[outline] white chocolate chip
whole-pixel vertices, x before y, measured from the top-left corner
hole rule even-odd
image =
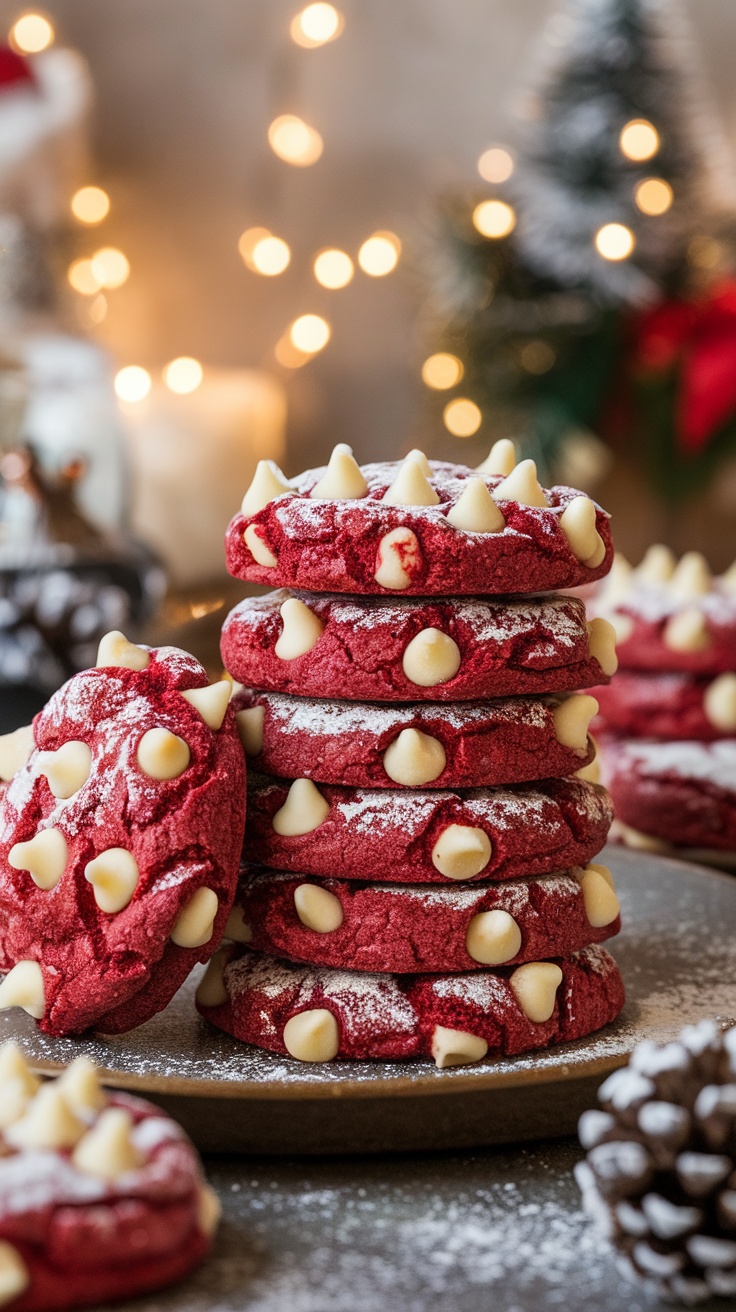
[[[10,733],[0,736],[0,780],[9,781],[18,770],[22,768],[27,762],[34,749],[33,727],[29,725],[20,728]]]
[[[589,497],[582,495],[573,499],[567,506],[560,517],[560,527],[565,535],[575,557],[590,568],[597,568],[602,562],[605,556],[605,545],[597,530],[595,505]]]
[[[253,932],[251,926],[246,922],[242,907],[235,905],[230,913],[225,927],[224,938],[237,943],[250,943],[253,939]]]
[[[374,579],[382,587],[402,592],[411,585],[413,575],[417,574],[421,561],[421,553],[417,536],[407,527],[398,527],[383,536],[378,545]]]
[[[499,439],[492,446],[488,456],[477,468],[477,473],[508,476],[516,466],[516,452],[514,443],[509,439]]]
[[[590,864],[584,871],[581,877],[581,886],[587,919],[593,928],[601,928],[611,924],[619,914],[620,908],[610,872],[602,867]]]
[[[45,751],[38,754],[38,773],[46,776],[52,793],[57,799],[66,800],[73,796],[88,780],[92,763],[92,754],[88,745],[82,741],[70,740],[55,751]]]
[[[720,675],[710,683],[704,694],[703,701],[704,712],[708,720],[713,727],[727,733],[736,733],[736,673],[729,672]]]
[[[531,1021],[538,1024],[547,1022],[554,1012],[557,990],[563,978],[563,973],[556,964],[548,962],[532,962],[519,967],[512,974],[509,981],[517,1001],[524,1015]]]
[[[54,1081],[42,1086],[29,1104],[23,1117],[5,1131],[5,1137],[14,1147],[29,1149],[47,1149],[58,1150],[73,1148],[84,1134],[86,1126],[70,1107]]]
[[[674,594],[684,600],[688,600],[705,595],[710,592],[713,586],[713,579],[705,557],[697,551],[691,551],[684,554],[674,570],[670,580],[670,587]]]
[[[447,521],[459,530],[475,533],[501,533],[505,527],[505,520],[499,508],[490,493],[485,482],[479,478],[469,478],[462,493],[447,515]]]
[[[676,565],[675,557],[669,548],[660,544],[650,546],[635,572],[637,579],[653,583],[667,582],[673,575]]]
[[[179,914],[170,935],[172,942],[179,947],[191,949],[205,945],[212,938],[214,923],[219,907],[219,900],[214,890],[202,886],[193,895]]]
[[[279,467],[275,462],[268,460],[260,460],[257,465],[252,482],[243,498],[241,506],[241,512],[245,517],[250,517],[256,514],[272,501],[285,493],[293,491]]]
[[[9,1242],[0,1240],[0,1307],[4,1307],[12,1303],[29,1288],[31,1281],[30,1273],[19,1251]]]
[[[166,781],[180,776],[187,768],[190,762],[190,750],[187,743],[181,738],[162,727],[156,727],[146,732],[140,740],[136,757],[139,768],[148,776],[159,781]]]
[[[492,845],[486,833],[482,829],[465,825],[451,824],[443,831],[432,850],[432,863],[439,872],[449,878],[456,880],[472,879],[484,869],[491,857]]]
[[[499,501],[511,500],[523,505],[543,508],[549,505],[543,490],[538,482],[536,466],[534,460],[528,459],[519,463],[505,479],[502,483],[495,488],[492,493],[494,500]]]
[[[45,1012],[45,996],[42,971],[39,963],[29,960],[22,960],[13,967],[0,984],[0,1011],[16,1006],[20,1007],[35,1019],[41,1020]]]
[[[197,1209],[197,1217],[200,1230],[209,1238],[213,1236],[218,1226],[222,1213],[222,1208],[218,1196],[208,1184],[200,1186]]]
[[[85,879],[93,886],[95,902],[102,911],[108,914],[118,913],[128,906],[138,885],[139,869],[136,859],[132,853],[125,848],[116,847],[105,850],[85,866]]]
[[[128,1172],[139,1169],[143,1164],[143,1157],[132,1140],[133,1120],[129,1112],[121,1108],[111,1107],[101,1113],[95,1124],[78,1143],[72,1156],[73,1166],[86,1174],[109,1181],[114,1180]]]
[[[368,485],[353,455],[351,448],[345,444],[338,444],[333,450],[325,474],[310,492],[310,498],[331,500],[340,499],[350,500],[363,498],[368,491]]]
[[[265,543],[259,533],[256,525],[250,523],[243,533],[243,539],[246,546],[256,563],[266,568],[273,568],[277,566],[278,560],[276,556]]]
[[[588,694],[571,694],[553,709],[553,719],[556,738],[561,745],[581,753],[587,752],[588,744],[588,728],[591,721],[598,711],[599,707],[595,698]]]
[[[25,1114],[31,1097],[25,1091],[20,1081],[8,1081],[0,1086],[0,1132],[6,1129],[20,1120]],[[0,1158],[2,1153],[0,1148]]]
[[[288,1053],[298,1060],[309,1062],[319,1062],[331,1060],[336,1056],[339,1050],[339,1029],[335,1016],[327,1009],[320,1008],[303,1011],[291,1017],[283,1030],[283,1041]]]
[[[124,668],[139,672],[145,670],[150,662],[150,654],[142,648],[132,643],[119,631],[111,631],[102,638],[99,645],[96,663],[97,667],[113,667]]]
[[[247,756],[258,756],[263,748],[264,734],[265,706],[257,705],[237,711],[235,717],[238,731],[244,751]]]
[[[406,454],[405,460],[410,460],[416,462],[420,467],[425,476],[429,479],[432,475],[432,471],[430,463],[425,453],[418,448],[414,448]]]
[[[681,652],[696,652],[705,650],[712,644],[704,613],[696,607],[690,607],[672,616],[668,621],[663,632],[663,643],[668,649]]]
[[[39,832],[31,840],[13,845],[8,855],[8,863],[15,869],[28,871],[35,884],[44,891],[49,891],[57,885],[66,868],[68,857],[68,848],[66,840],[60,829],[53,827]]]
[[[446,755],[444,747],[437,739],[414,728],[408,728],[403,730],[384,752],[383,763],[386,774],[396,783],[414,787],[434,781],[441,775],[446,766]]]
[[[616,673],[618,666],[618,659],[616,653],[616,631],[609,621],[601,617],[596,617],[587,624],[589,651],[592,658],[598,662],[604,674],[609,677]]]
[[[292,596],[281,605],[280,612],[283,622],[283,628],[274,648],[275,654],[280,660],[291,661],[311,651],[317,644],[322,636],[325,626],[322,620],[303,602]]]
[[[597,598],[598,605],[602,608],[612,608],[630,592],[633,571],[629,561],[619,552],[615,552],[613,558],[610,571],[599,587]]]
[[[0,1046],[0,1087],[8,1083],[19,1085],[27,1098],[33,1096],[40,1086],[41,1082],[31,1071],[19,1046],[12,1041],[8,1041]]]
[[[586,869],[591,870],[599,874],[605,881],[611,889],[615,892],[615,885],[612,873],[608,867],[600,863],[589,862]]]
[[[305,778],[294,781],[290,787],[285,802],[272,818],[272,826],[275,832],[282,836],[298,836],[313,832],[325,821],[332,808],[311,780]]]
[[[405,648],[402,660],[402,669],[408,680],[417,686],[432,687],[449,681],[457,674],[461,663],[461,654],[458,645],[451,637],[435,627],[431,627],[421,631],[412,638]]]
[[[342,905],[338,897],[319,885],[306,883],[297,887],[294,893],[294,903],[298,918],[306,927],[318,933],[331,933],[341,927],[344,918]]]
[[[585,766],[574,772],[574,777],[593,784],[601,784],[601,775],[600,762],[597,747],[595,740],[591,738],[596,748],[596,754],[593,759]]]
[[[71,1064],[57,1080],[55,1086],[64,1098],[71,1110],[85,1119],[91,1113],[99,1113],[107,1105],[107,1096],[101,1084],[97,1067],[90,1059],[82,1056],[74,1060]]]
[[[504,910],[497,908],[476,914],[471,920],[466,935],[466,949],[469,956],[479,963],[494,966],[508,962],[518,955],[522,945],[522,937],[518,924],[510,914]]]
[[[484,1039],[466,1032],[451,1029],[437,1025],[434,1029],[432,1038],[431,1053],[436,1065],[440,1069],[477,1062],[481,1060],[488,1054],[488,1044]]]
[[[621,645],[628,641],[632,634],[634,629],[634,621],[632,617],[624,613],[618,612],[612,612],[609,616],[609,621],[614,630],[617,645]]]
[[[216,951],[210,959],[205,972],[197,988],[195,997],[198,1004],[205,1007],[213,1007],[224,1005],[228,1000],[228,992],[225,984],[224,971],[230,959],[231,951],[230,946],[223,946]]]
[[[231,694],[232,686],[229,679],[222,679],[203,688],[196,688],[182,692],[182,697],[188,701],[200,715],[209,728],[214,732],[220,729],[224,720]]]
[[[393,482],[381,499],[385,504],[397,506],[430,506],[439,504],[439,497],[429,482],[418,462],[407,457],[402,463]]]

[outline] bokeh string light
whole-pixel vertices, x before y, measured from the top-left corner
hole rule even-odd
[[[479,430],[482,420],[482,413],[477,404],[468,398],[455,398],[446,405],[443,412],[443,420],[448,431],[454,436],[461,438],[472,437]]]
[[[178,357],[170,362],[163,370],[163,378],[166,385],[172,392],[183,395],[188,394],[196,390],[202,382],[204,372],[201,363],[193,357]]]
[[[151,376],[147,370],[139,366],[131,365],[120,369],[114,378],[114,390],[119,399],[128,403],[136,403],[145,399],[150,392],[152,384]]]
[[[313,49],[335,40],[340,36],[344,28],[344,16],[330,3],[317,2],[309,4],[293,18],[290,27],[290,34],[294,42],[305,49]]]
[[[464,372],[464,367],[460,359],[450,353],[440,352],[432,355],[424,361],[421,372],[423,383],[434,390],[447,390],[457,385],[462,379]]]
[[[484,180],[493,183],[503,183],[511,177],[514,167],[513,157],[507,149],[495,146],[488,149],[482,153],[477,163],[478,172]]]
[[[113,247],[105,247],[100,249],[91,256],[90,262],[92,271],[100,286],[109,289],[115,289],[123,285],[128,279],[130,272],[130,264],[123,252]]]
[[[304,314],[296,319],[290,326],[289,335],[292,344],[297,350],[310,355],[316,354],[326,346],[331,336],[331,328],[327,321],[321,316],[314,314]]]
[[[659,149],[660,141],[659,134],[652,123],[644,119],[636,119],[628,122],[621,130],[619,141],[620,148],[625,157],[634,162],[643,162],[653,157]]]
[[[101,187],[90,185],[78,189],[74,194],[70,203],[72,213],[77,220],[86,225],[96,225],[103,221],[110,212],[110,199],[108,195]]]
[[[275,154],[283,161],[297,167],[309,167],[319,160],[323,152],[323,141],[320,133],[296,115],[286,114],[274,119],[268,129],[268,141]]]
[[[67,271],[67,278],[72,288],[81,295],[94,296],[100,291],[101,285],[93,269],[91,260],[87,258],[81,258],[72,262]]]
[[[635,189],[635,202],[640,211],[649,216],[660,216],[669,210],[673,202],[673,190],[669,183],[660,178],[652,177],[640,181]]]
[[[362,270],[371,277],[384,277],[394,270],[398,262],[401,252],[401,243],[399,238],[393,233],[389,231],[377,231],[362,243],[358,253],[358,262]]]
[[[598,252],[604,259],[614,262],[628,258],[635,248],[635,238],[633,232],[624,224],[613,222],[604,225],[598,230],[595,236],[595,245]]]
[[[38,12],[27,12],[19,17],[13,24],[10,31],[10,41],[16,50],[24,54],[38,54],[45,50],[53,44],[55,37],[55,33],[52,23],[46,15]]]
[[[313,268],[315,278],[320,285],[331,290],[340,289],[348,285],[354,276],[354,268],[353,261],[347,253],[341,250],[329,248],[318,253],[314,260]]]
[[[278,276],[288,267],[291,257],[291,251],[288,243],[265,228],[256,227],[244,231],[239,240],[238,247],[242,259],[249,269],[264,276]]]
[[[473,211],[472,220],[474,226],[481,235],[490,239],[500,239],[509,235],[513,230],[516,224],[516,214],[512,206],[505,202],[497,199],[491,199],[479,203]]]

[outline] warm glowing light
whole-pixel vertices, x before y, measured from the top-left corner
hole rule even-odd
[[[256,272],[253,256],[256,247],[260,242],[270,239],[273,234],[267,229],[263,227],[255,227],[244,230],[238,241],[238,250],[246,266]]]
[[[310,3],[293,18],[290,27],[291,38],[301,47],[309,49],[318,47],[339,37],[344,27],[344,17],[331,3]]]
[[[93,296],[99,292],[101,285],[93,269],[91,259],[78,259],[69,266],[67,273],[68,280],[73,289],[83,295]]]
[[[99,293],[91,303],[89,307],[89,316],[93,323],[98,324],[102,323],[106,317],[108,310],[108,305],[107,300],[103,293]]]
[[[131,403],[142,401],[151,390],[151,377],[147,370],[139,366],[132,365],[122,368],[116,375],[114,381],[114,388],[117,396],[123,401]]]
[[[292,344],[297,350],[311,355],[321,351],[327,344],[330,338],[331,332],[330,326],[325,319],[320,316],[312,314],[305,314],[296,319],[292,324],[289,330],[289,336]]]
[[[323,153],[323,140],[319,133],[295,115],[282,115],[271,123],[268,130],[268,140],[275,154],[284,161],[298,167],[307,167],[317,162]]]
[[[480,409],[472,400],[465,398],[458,398],[449,402],[444,408],[443,415],[445,426],[452,435],[463,438],[471,436],[478,431],[482,421],[482,413]]]
[[[313,358],[313,353],[302,351],[295,347],[288,331],[279,339],[274,349],[275,358],[281,365],[287,368],[296,369],[301,367]]]
[[[422,368],[422,380],[429,387],[436,390],[445,390],[453,387],[462,379],[464,372],[463,363],[455,356],[448,353],[436,353],[427,358],[424,362]]]
[[[520,352],[520,359],[523,368],[533,375],[541,375],[549,371],[554,365],[556,358],[555,351],[543,340],[535,339],[524,344]]]
[[[501,147],[490,147],[480,156],[477,166],[480,176],[485,180],[492,183],[503,183],[512,175],[514,167],[514,161],[509,151]]]
[[[655,127],[646,119],[636,119],[627,123],[621,131],[619,140],[620,148],[625,157],[633,161],[640,162],[650,159],[657,153],[660,143],[659,135]]]
[[[118,249],[111,247],[104,247],[92,255],[91,260],[92,270],[100,285],[109,289],[117,288],[124,284],[130,273],[130,265],[125,255]]]
[[[291,257],[291,250],[287,243],[282,239],[273,235],[268,229],[256,227],[246,230],[241,236],[238,244],[240,254],[248,268],[264,276],[277,276],[288,267]]]
[[[12,44],[21,52],[25,54],[36,54],[46,49],[53,43],[55,35],[53,26],[47,17],[38,13],[26,13],[17,19],[11,28],[10,37]]]
[[[378,231],[371,235],[361,246],[358,253],[358,261],[361,268],[368,275],[374,277],[382,277],[392,272],[397,265],[401,251],[401,243],[399,238],[393,233],[389,231]]]
[[[97,224],[104,220],[110,209],[110,198],[103,189],[96,186],[85,186],[78,190],[71,199],[71,209],[74,217],[84,224],[91,225]]]
[[[617,261],[625,259],[632,253],[635,245],[634,235],[628,227],[619,223],[609,223],[602,226],[596,234],[595,239],[596,248],[601,256],[610,261]]]
[[[330,289],[339,289],[344,287],[352,280],[354,273],[353,261],[348,254],[338,249],[326,249],[318,254],[314,261],[314,274],[317,281],[324,287]]]
[[[658,216],[668,211],[673,201],[673,190],[669,183],[659,178],[647,178],[640,182],[635,189],[635,201],[637,206],[645,215]]]
[[[514,210],[508,203],[498,200],[487,200],[477,205],[473,212],[472,220],[477,231],[487,238],[498,239],[509,235],[513,230],[516,224],[516,215]]]
[[[191,393],[199,387],[203,378],[203,368],[199,361],[191,357],[178,357],[169,363],[163,370],[163,376],[167,387],[172,391],[179,394]]]

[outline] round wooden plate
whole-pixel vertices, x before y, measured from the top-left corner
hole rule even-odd
[[[581,1111],[594,1102],[595,1089],[607,1072],[622,1064],[640,1039],[669,1040],[682,1025],[708,1017],[736,1021],[736,881],[730,876],[670,859],[611,847],[603,856],[613,870],[621,899],[624,929],[613,947],[627,986],[628,1001],[619,1021],[586,1040],[541,1052],[440,1071],[426,1062],[344,1062],[310,1066],[238,1043],[209,1026],[195,1011],[192,998],[197,978],[191,978],[165,1011],[132,1033],[110,1038],[55,1039],[42,1034],[25,1014],[16,1010],[0,1014],[0,1039],[16,1038],[39,1071],[52,1071],[84,1052],[98,1063],[108,1084],[153,1098],[177,1117],[204,1151],[293,1154],[393,1151],[485,1145],[572,1134]]]

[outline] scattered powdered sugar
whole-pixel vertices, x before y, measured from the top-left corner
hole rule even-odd
[[[378,735],[401,729],[407,724],[434,725],[440,723],[458,731],[473,731],[474,727],[510,724],[526,727],[542,728],[550,722],[550,706],[557,704],[549,699],[511,698],[485,702],[473,701],[445,704],[413,703],[409,706],[297,698],[286,694],[259,692],[255,694],[255,703],[265,705],[280,734],[337,737],[349,733],[369,732]]]
[[[657,584],[636,580],[628,589],[611,597],[606,596],[605,581],[598,594],[592,597],[589,607],[591,614],[606,614],[624,612],[652,624],[664,622],[675,613],[694,608],[700,610],[714,627],[724,627],[736,625],[736,590],[727,587],[715,580],[711,591],[705,594],[684,598],[666,584]]]
[[[616,759],[625,758],[643,775],[674,775],[685,780],[697,780],[707,782],[726,790],[736,792],[736,740],[727,739],[708,743],[693,741],[666,742],[629,740],[616,746]]]

